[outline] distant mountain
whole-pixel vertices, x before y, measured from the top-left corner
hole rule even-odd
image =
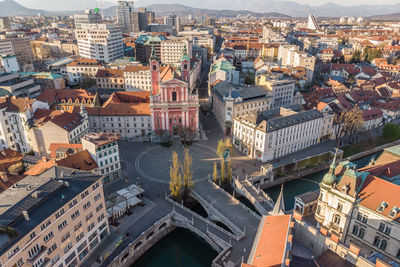
[[[27,8],[12,0],[2,0],[4,1],[0,1],[0,16],[9,16],[28,15],[36,15],[40,12],[45,13],[48,13],[42,10],[32,9]]]
[[[177,0],[145,0],[148,5],[146,7],[150,10],[155,11],[157,15],[162,16],[174,13],[178,15],[193,15],[202,14],[206,16],[214,16],[219,17],[223,16],[230,17],[234,17],[240,14],[248,14],[259,17],[263,16],[270,17],[286,17],[290,16],[297,17],[305,17],[309,14],[313,14],[317,16],[328,17],[353,16],[371,17],[389,14],[400,9],[400,2],[392,5],[369,5],[343,6],[331,3],[324,4],[319,6],[311,6],[290,1],[268,0],[204,0],[196,2],[196,6],[206,7],[208,8],[198,8],[192,7],[182,4],[165,4]],[[66,1],[64,9],[75,9],[80,11],[63,10],[57,11],[52,11],[27,8],[13,0],[0,0],[0,16],[31,15],[36,15],[40,12],[46,15],[68,15],[81,12],[85,8],[93,8],[99,5],[99,0],[57,0],[60,1]],[[106,0],[103,3],[105,7],[104,12],[107,15],[115,15],[116,6],[108,7],[111,3]],[[38,6],[50,6],[54,8],[54,0],[38,0]],[[231,8],[228,10],[221,10],[217,8],[223,6]],[[180,0],[179,3],[190,3],[189,0]],[[159,1],[163,1],[164,4],[154,4]]]
[[[387,21],[391,20],[389,21],[400,21],[400,13],[394,13],[392,14],[378,15],[369,17],[369,19],[374,20],[379,20],[383,21],[383,20]]]

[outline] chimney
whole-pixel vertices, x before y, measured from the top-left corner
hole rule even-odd
[[[42,160],[43,162],[47,162],[47,158],[44,156],[43,155]]]
[[[24,217],[25,220],[27,221],[31,220],[29,218],[29,215],[27,211],[22,211],[22,213]]]

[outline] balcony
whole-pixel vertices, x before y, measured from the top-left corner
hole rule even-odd
[[[36,255],[26,261],[32,265],[41,257],[47,252],[47,247],[42,245],[39,251]]]

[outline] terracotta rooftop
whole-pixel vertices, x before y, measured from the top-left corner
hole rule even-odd
[[[34,165],[23,174],[30,176],[36,176],[41,174],[54,166],[59,166],[71,168],[84,171],[91,171],[98,168],[97,163],[93,159],[90,154],[87,150],[83,150],[58,161],[54,160],[45,160],[41,161]]]
[[[148,66],[128,66],[125,68],[125,72],[134,72],[145,71],[149,71],[150,69],[150,67]]]
[[[161,73],[160,75],[160,79],[162,82],[166,82],[167,81],[175,78],[176,79],[180,79],[179,75],[177,74],[175,70],[172,66],[168,65]]]
[[[98,60],[94,59],[79,58],[68,64],[68,66],[101,66],[101,65]]]
[[[50,89],[43,89],[42,92],[36,99],[43,102],[47,102],[50,106],[51,105],[59,103],[66,103],[70,101],[74,103],[78,100],[80,104],[81,103],[83,102],[92,103],[94,102],[96,98],[96,94],[89,93],[89,92],[83,89],[56,89],[58,90]]]
[[[124,71],[120,69],[114,69],[108,68],[106,69],[98,69],[97,73],[96,74],[96,78],[124,78]]]
[[[285,257],[287,246],[290,224],[291,219],[291,215],[278,215],[274,216],[263,216],[263,217],[260,223],[256,237],[254,241],[250,256],[249,257],[248,264],[259,267],[268,266],[281,266],[282,261]]]
[[[80,150],[82,150],[82,144],[78,144],[60,143],[51,143],[49,149],[50,153],[50,157],[52,158],[56,158],[56,154],[59,149],[71,149],[77,152]]]
[[[8,168],[12,165],[22,160],[24,157],[20,152],[12,150],[8,148],[7,149],[1,150],[0,153],[0,171]]]
[[[8,96],[4,97],[0,97],[0,108],[7,108],[6,111],[13,112],[24,112],[28,109],[31,108],[33,103],[34,103],[35,99],[23,98],[21,98],[13,96],[11,97]]]
[[[77,127],[81,125],[81,121],[82,117],[81,118],[80,114],[65,112],[62,110],[48,110],[38,109],[35,113],[34,117],[36,125],[41,126],[47,123],[47,122],[51,122],[69,132],[73,130]]]
[[[117,141],[122,137],[118,134],[114,133],[91,133],[89,134],[84,136],[83,139],[96,145],[96,146],[100,146]]]

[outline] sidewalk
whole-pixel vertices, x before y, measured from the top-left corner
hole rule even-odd
[[[92,264],[89,266],[97,266],[101,265],[96,261],[99,257],[104,259],[108,257],[119,245],[125,237],[128,230],[131,227],[138,221],[157,206],[157,203],[153,202],[146,198],[141,199],[145,205],[143,206],[136,206],[131,209],[132,214],[130,216],[126,215],[116,221],[120,224],[116,227],[110,225],[110,235],[106,237],[90,256],[86,259],[85,263]]]

